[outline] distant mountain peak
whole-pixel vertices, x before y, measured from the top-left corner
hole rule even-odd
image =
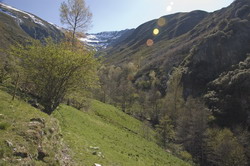
[[[15,8],[11,6],[7,5],[3,3],[0,3],[0,15],[1,19],[0,22],[2,23],[1,26],[4,29],[3,34],[5,34],[5,36],[0,36],[3,38],[3,37],[7,37],[8,42],[12,42],[8,40],[10,39],[14,41],[18,38],[23,38],[22,40],[23,42],[25,38],[27,38],[31,37],[32,38],[41,40],[48,37],[52,37],[54,40],[58,40],[63,39],[64,35],[60,29],[56,26],[55,25],[44,20],[33,14]],[[12,37],[14,36],[23,36],[21,37]],[[4,41],[1,41],[6,43],[5,39],[2,39]],[[12,27],[12,30],[9,29],[9,27]]]
[[[0,11],[1,11],[10,16],[17,19],[21,22],[22,22],[22,19],[17,17],[19,16],[16,14],[15,13],[15,12],[19,13],[20,13],[24,14],[23,18],[28,19],[26,18],[30,18],[34,23],[39,24],[42,26],[46,26],[41,19],[40,19],[34,15],[33,15],[29,13],[15,8],[2,3],[1,2],[1,6],[2,10],[1,8]],[[14,11],[14,14],[13,12],[9,12],[11,11],[9,10]]]
[[[133,30],[134,29],[125,29],[127,30],[117,31],[107,31],[96,33],[87,33],[85,37],[82,37],[78,39],[83,42],[89,46],[93,47],[97,50],[106,49],[106,48],[111,46],[119,42],[128,36]]]

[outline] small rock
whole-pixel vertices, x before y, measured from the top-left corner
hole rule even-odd
[[[39,131],[37,131],[29,129],[29,130],[26,131],[27,136],[32,140],[37,141],[41,139],[42,135]]]
[[[168,149],[166,149],[166,152],[170,153],[172,152]]]
[[[95,150],[99,150],[101,148],[97,147],[90,146],[89,148]]]
[[[5,141],[8,147],[13,147],[13,143],[7,140]]]
[[[94,166],[103,166],[101,164],[95,163],[94,162]]]
[[[29,120],[34,122],[35,121],[39,122],[43,124],[45,124],[45,119],[43,118],[33,118]]]
[[[37,121],[31,121],[30,123],[29,121],[28,127],[33,129],[36,128],[44,128],[45,127],[44,124],[41,123]]]
[[[52,126],[52,128],[49,128],[49,131],[51,134],[55,132],[55,130]]]
[[[94,155],[97,155],[97,152],[95,151],[91,153]]]

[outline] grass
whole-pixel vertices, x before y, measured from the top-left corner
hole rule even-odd
[[[156,141],[153,137],[146,137],[151,140],[144,139],[142,129],[146,127],[139,121],[133,118],[114,107],[94,100],[92,101],[90,111],[86,112],[80,111],[66,105],[62,105],[55,111],[51,117],[36,109],[25,102],[19,100],[11,101],[11,95],[5,92],[0,90],[0,161],[0,165],[46,165],[50,164],[59,165],[57,162],[53,163],[54,159],[54,153],[58,153],[60,149],[60,141],[58,142],[55,136],[42,138],[43,148],[49,156],[43,161],[37,160],[37,147],[36,140],[31,140],[27,132],[29,123],[32,118],[43,118],[47,124],[44,130],[48,133],[51,128],[56,128],[54,117],[58,119],[61,128],[64,141],[69,147],[72,159],[75,165],[81,165],[92,166],[95,162],[106,166],[110,166],[114,165],[119,166],[145,166],[149,165],[166,166],[184,166],[189,164],[173,156],[157,146]],[[20,151],[24,151],[30,158],[23,158],[19,156],[15,156],[13,152],[14,147]],[[148,128],[150,135],[155,134],[152,130]]]
[[[31,165],[42,166],[48,165],[49,162],[52,165],[59,165],[59,160],[55,160],[55,155],[61,154],[60,151],[61,147],[59,135],[60,135],[60,132],[57,120],[38,110],[21,100],[16,99],[13,101],[11,100],[12,96],[5,92],[0,90],[0,151],[0,165],[6,166],[13,165]],[[45,123],[45,127],[44,128],[34,124],[38,123],[33,123],[33,129],[32,126],[31,119],[35,119],[43,119]],[[47,156],[42,159],[44,160],[39,160],[39,147],[42,147],[42,150]],[[55,129],[53,133],[50,132],[52,128]],[[42,136],[36,134],[44,132]]]
[[[131,117],[112,106],[93,100],[91,104],[90,111],[86,112],[80,111],[66,105],[62,105],[54,112],[53,116],[57,118],[60,122],[64,139],[73,152],[73,160],[80,165],[92,165],[97,163],[110,166],[114,165],[119,166],[145,166],[149,165],[166,166],[183,166],[188,164],[166,152],[157,145],[156,144],[154,139],[148,140],[142,137],[141,131],[143,124],[139,121]]]
[[[37,110],[26,103],[22,101],[18,100],[11,101],[12,96],[6,93],[7,92],[0,91],[0,136],[1,134],[0,141],[0,165],[4,165],[6,164],[3,159],[6,158],[11,158],[11,162],[8,162],[7,166],[8,165],[14,165],[18,163],[18,156],[17,158],[13,156],[13,153],[12,148],[15,147],[25,147],[26,150],[30,152],[34,152],[36,147],[34,144],[30,143],[24,135],[26,135],[24,133],[28,130],[27,125],[32,118],[43,118],[48,119],[49,117],[45,114],[40,111]],[[10,146],[6,143],[8,142],[14,146],[12,147]]]

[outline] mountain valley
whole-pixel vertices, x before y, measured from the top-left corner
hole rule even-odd
[[[197,10],[189,12],[180,12],[164,16],[144,23],[134,29],[127,29],[119,31],[110,31],[95,33],[81,33],[71,29],[61,28],[38,17],[31,13],[20,10],[0,2],[0,135],[0,165],[92,165],[96,166],[115,165],[156,165],[163,166],[167,165],[236,166],[247,166],[250,162],[250,30],[250,0],[235,0],[232,4],[219,10],[212,12]]]

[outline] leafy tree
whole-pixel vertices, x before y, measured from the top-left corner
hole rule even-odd
[[[152,128],[151,124],[147,121],[145,119],[141,125],[140,131],[143,138],[144,138],[150,141],[154,140],[154,136],[155,136],[153,132],[151,131],[153,131]]]
[[[230,71],[222,73],[218,78],[213,81],[209,83],[209,89],[208,93],[204,96],[208,105],[213,112],[217,120],[217,124],[220,126],[227,127],[231,128],[240,125],[246,127],[250,130],[250,100],[249,96],[250,92],[250,53],[245,60],[234,66],[234,68]]]
[[[7,57],[3,54],[1,52],[0,57],[1,61],[0,62],[0,84],[2,84],[8,77],[9,63],[8,65],[9,61],[8,62]]]
[[[239,126],[237,127],[233,130],[233,132],[238,141],[244,148],[246,157],[247,157],[248,161],[249,164],[250,162],[250,133],[247,129],[243,129],[243,128]]]
[[[26,83],[24,89],[29,92],[38,96],[42,105],[44,106],[46,113],[51,114],[56,107],[62,102],[65,96],[71,93],[80,92],[95,85],[97,79],[96,74],[96,70],[98,62],[91,53],[77,49],[72,50],[72,48],[66,43],[62,43],[56,44],[50,39],[48,39],[46,45],[45,45],[38,41],[34,41],[31,45],[26,46],[12,47],[10,53],[20,59],[20,65],[22,69],[25,76],[22,77]]]
[[[133,63],[129,63],[125,65],[124,65],[122,69],[116,80],[116,85],[118,86],[114,89],[116,89],[116,92],[113,98],[114,102],[118,103],[121,107],[122,111],[126,112],[130,110],[137,96],[135,93],[135,89],[133,85],[132,81],[136,72],[136,68],[134,64]]]
[[[108,103],[116,105],[116,103],[114,102],[117,97],[118,93],[118,88],[120,76],[122,72],[122,69],[119,67],[115,67],[114,65],[108,66],[104,66],[103,64],[98,70],[98,75],[100,79],[100,87],[96,93],[95,97],[99,100],[105,103]]]
[[[160,119],[160,121],[159,125],[156,126],[157,133],[159,134],[158,137],[158,138],[160,142],[160,144],[161,144],[165,147],[166,147],[168,143],[173,142],[175,138],[175,135],[174,126],[171,119],[166,115],[165,117],[164,115],[164,117]]]
[[[188,98],[188,99],[180,113],[177,121],[176,136],[177,143],[182,144],[187,151],[192,154],[197,161],[201,163],[202,166],[205,161],[205,157],[204,153],[205,149],[204,150],[206,134],[205,133],[208,127],[208,124],[210,116],[209,110],[206,108],[202,102],[196,99],[190,98]]]
[[[164,99],[165,101],[165,110],[164,112],[173,120],[174,126],[176,126],[176,122],[179,116],[180,112],[180,111],[184,106],[185,100],[184,102],[183,95],[183,86],[181,82],[182,74],[182,73],[181,69],[175,68],[172,74],[169,79],[168,83],[167,84],[167,93]]]
[[[89,28],[90,26],[91,21],[92,17],[92,14],[87,6],[86,7],[85,0],[68,0],[67,2],[63,2],[61,5],[60,10],[61,23],[63,24],[67,24],[72,32],[72,43],[74,43],[76,32],[83,31],[83,32]]]
[[[147,109],[146,107],[145,112],[149,117],[153,126],[157,125],[158,124],[159,124],[161,114],[162,106],[161,93],[157,90],[155,89],[157,88],[152,88],[154,89],[150,90],[147,96]]]
[[[241,145],[233,134],[229,129],[222,129],[224,130],[216,129],[209,129],[207,133],[208,137],[206,141],[207,143],[206,151],[206,155],[208,160],[208,164],[216,166],[245,166],[247,165],[247,161],[244,150],[243,146]]]

